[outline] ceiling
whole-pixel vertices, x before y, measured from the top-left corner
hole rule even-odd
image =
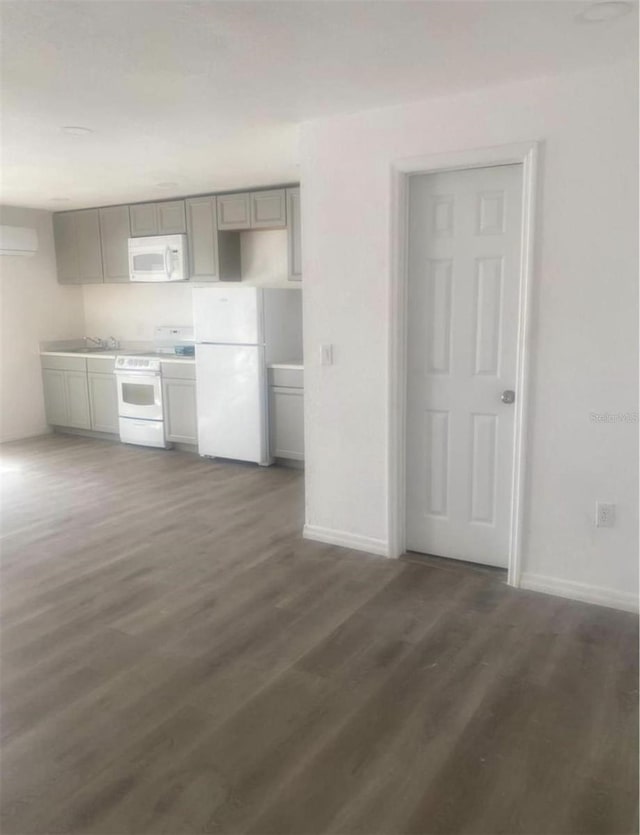
[[[590,4],[578,0],[438,2],[163,2],[144,0],[64,2],[0,2],[2,50],[2,203],[56,210],[296,181],[298,125],[303,120],[438,96],[515,79],[551,74],[609,62],[637,51],[637,7],[623,17],[600,24],[576,23],[575,17]],[[86,126],[94,132],[83,136],[65,135],[61,126]]]

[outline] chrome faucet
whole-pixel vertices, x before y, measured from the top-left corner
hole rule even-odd
[[[119,349],[120,345],[118,340],[115,337],[111,336],[106,340],[106,347],[112,349]]]
[[[88,336],[85,336],[85,342],[92,343],[101,348],[107,347],[104,341],[100,338],[96,338]]]

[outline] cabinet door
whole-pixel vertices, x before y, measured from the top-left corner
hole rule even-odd
[[[98,431],[119,434],[119,429],[117,386],[116,376],[112,373],[97,373],[89,372],[88,377],[91,429]]]
[[[186,202],[190,273],[191,280],[206,281],[213,281],[218,280],[218,267],[216,197],[188,198]]]
[[[64,284],[77,284],[78,278],[76,255],[74,212],[53,214],[53,226],[56,256],[58,282]]]
[[[197,444],[197,429],[196,388],[195,381],[176,379],[163,379],[164,411],[166,440],[192,444]]]
[[[102,250],[103,275],[105,282],[129,282],[128,252],[128,240],[130,233],[129,206],[114,206],[99,210],[100,233]]]
[[[157,204],[152,203],[142,204],[132,205],[129,208],[131,237],[152,236],[158,234]]]
[[[48,425],[60,426],[64,426],[68,424],[67,404],[65,380],[65,372],[61,370],[43,369],[42,371],[45,409],[46,417]]]
[[[78,371],[64,371],[68,416],[67,425],[75,428],[90,429],[91,427],[87,373]]]
[[[157,216],[158,234],[176,234],[185,233],[186,229],[185,216],[185,202],[181,200],[161,203],[157,204]]]
[[[284,189],[257,192],[251,193],[251,224],[252,228],[284,228],[286,225],[286,201]]]
[[[246,193],[223,195],[217,197],[217,218],[219,230],[232,230],[247,229],[251,228],[250,194]]]
[[[302,280],[301,245],[301,224],[300,201],[300,188],[287,189],[287,226],[288,248],[288,276],[289,280],[296,281]]]
[[[304,403],[303,390],[272,387],[270,393],[271,453],[273,457],[297,460],[304,460]]]
[[[80,284],[91,283],[103,283],[103,278],[101,244],[100,237],[99,212],[96,208],[75,212],[75,231],[78,280]]]

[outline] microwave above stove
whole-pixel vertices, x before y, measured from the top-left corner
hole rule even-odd
[[[175,234],[160,236],[129,238],[128,244],[129,262],[129,273],[131,282],[158,282],[183,281],[189,279],[186,234]]]

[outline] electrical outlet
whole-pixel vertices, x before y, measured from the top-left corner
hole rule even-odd
[[[615,523],[615,504],[597,501],[596,504],[596,527],[613,527]]]

